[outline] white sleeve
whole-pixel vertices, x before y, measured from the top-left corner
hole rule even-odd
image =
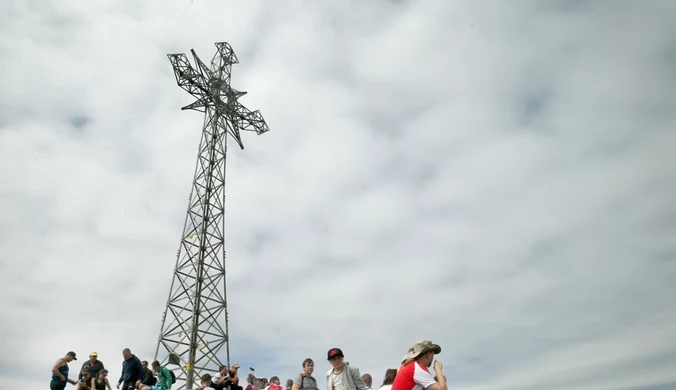
[[[421,368],[416,364],[414,371],[414,382],[420,385],[425,389],[432,385],[436,383],[432,374],[425,370]]]

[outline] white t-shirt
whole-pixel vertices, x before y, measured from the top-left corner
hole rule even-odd
[[[332,381],[333,387],[334,390],[346,390],[346,388],[345,384],[343,380],[344,374],[343,376],[344,371],[339,374],[332,373],[331,376],[330,380]]]

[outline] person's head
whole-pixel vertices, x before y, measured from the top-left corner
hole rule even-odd
[[[273,384],[279,385],[280,383],[280,381],[278,377],[276,376],[274,376],[270,378],[270,383],[275,383]]]
[[[383,382],[382,386],[393,384],[395,378],[397,374],[398,369],[387,369]]]
[[[268,379],[264,377],[264,378],[261,379],[262,382],[264,386],[267,386],[269,382],[268,383]]]
[[[142,367],[144,370],[148,368],[148,362],[144,360],[144,361],[141,362]]]
[[[72,351],[70,351],[65,355],[64,359],[67,363],[72,361],[77,360],[76,355],[76,353]]]
[[[101,381],[105,378],[106,378],[108,374],[108,370],[104,369],[100,371],[99,371],[97,375],[97,379],[100,381]]]
[[[90,360],[90,361],[92,364],[95,363],[98,357],[98,353],[96,352],[91,352],[89,356]]]
[[[202,387],[206,388],[207,387],[211,387],[212,379],[211,375],[209,374],[205,374],[201,376],[201,383]]]
[[[235,363],[231,365],[231,371],[236,374],[239,368],[240,368],[239,364]]]
[[[253,383],[255,379],[255,375],[253,373],[249,373],[247,377],[247,383],[251,384]]]
[[[89,366],[84,366],[83,368],[82,366],[81,374],[84,376],[88,376],[89,374]]]
[[[407,356],[406,356],[408,361],[410,359],[418,361],[422,365],[426,367],[431,367],[432,363],[434,360],[435,355],[441,352],[441,349],[439,345],[435,344],[428,340],[423,340],[414,344],[414,346],[409,349]]]
[[[225,375],[227,373],[228,369],[229,368],[225,365],[221,365],[220,367],[219,365],[219,372],[221,375]]]
[[[370,374],[366,373],[362,375],[362,379],[367,387],[370,388],[372,387],[372,378]]]
[[[306,358],[303,362],[302,364],[303,370],[306,375],[310,375],[313,373],[314,369],[314,363],[312,359],[310,358]]]
[[[151,365],[154,372],[155,371],[159,371],[160,369],[160,362],[156,360],[154,361],[153,361]]]
[[[292,379],[288,379],[286,382],[286,389],[289,390],[287,389],[292,389],[293,385],[293,383],[294,383]]]
[[[341,349],[337,348],[333,348],[329,350],[327,354],[327,358],[330,363],[334,369],[338,369],[342,367],[343,363],[344,355]]]
[[[122,353],[124,360],[127,360],[132,357],[131,356],[132,354],[130,349],[128,348],[124,348],[126,349],[123,349]]]

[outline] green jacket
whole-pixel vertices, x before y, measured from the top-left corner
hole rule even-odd
[[[162,386],[167,389],[170,389],[173,384],[171,375],[169,371],[166,367],[163,366],[158,370],[157,375],[157,381],[156,385],[158,386]]]

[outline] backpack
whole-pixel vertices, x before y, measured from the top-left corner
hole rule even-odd
[[[166,366],[162,367],[167,371],[169,372],[172,382],[172,384],[176,383],[176,377],[173,371],[166,368]]]
[[[303,371],[300,375],[301,379],[301,382],[299,388],[301,390],[303,390],[304,382],[304,380],[306,376],[304,372]],[[319,389],[315,389],[313,390],[317,390]]]

